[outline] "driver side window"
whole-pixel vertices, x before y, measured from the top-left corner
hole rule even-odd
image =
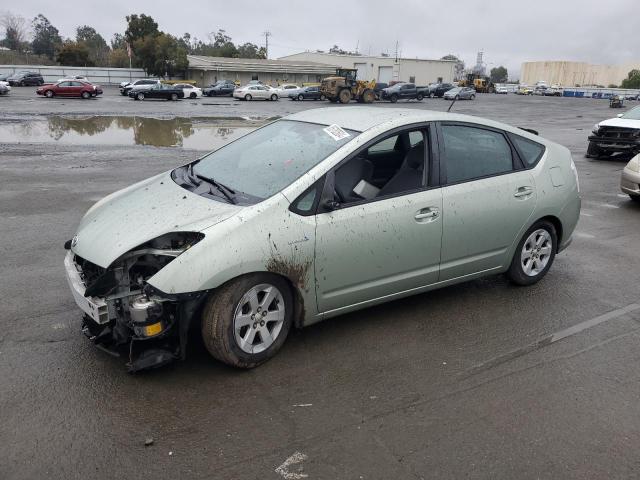
[[[372,145],[358,153],[335,171],[334,200],[344,206],[358,202],[399,195],[415,191],[424,187],[427,179],[429,143],[427,128],[415,128],[390,136],[382,138]]]

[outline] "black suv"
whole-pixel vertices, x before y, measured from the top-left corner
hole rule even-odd
[[[203,89],[203,95],[210,96],[219,96],[228,95],[232,96],[236,86],[233,82],[225,81],[220,81],[213,85],[212,85]]]
[[[41,74],[34,72],[19,72],[7,78],[8,83],[12,86],[39,86],[44,84],[44,80]]]
[[[446,92],[457,86],[450,83],[440,83],[429,87],[429,96],[433,98],[434,97],[443,97]]]

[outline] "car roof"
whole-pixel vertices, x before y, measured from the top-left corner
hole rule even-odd
[[[384,108],[369,106],[345,106],[341,107],[329,107],[306,110],[284,117],[284,119],[329,125],[336,124],[343,128],[363,132],[369,129],[385,124],[389,129],[415,123],[434,121],[453,121],[479,124],[511,132],[541,143],[549,143],[542,138],[515,127],[488,119],[467,115],[428,110],[400,108]]]

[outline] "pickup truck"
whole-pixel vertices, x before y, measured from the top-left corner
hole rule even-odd
[[[393,103],[395,103],[401,99],[415,99],[420,101],[424,98],[424,94],[423,90],[418,89],[414,83],[399,83],[390,87],[382,89],[381,94],[381,98],[384,100],[388,100]]]

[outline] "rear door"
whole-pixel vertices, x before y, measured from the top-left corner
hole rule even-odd
[[[439,142],[443,191],[443,230],[440,280],[447,280],[486,271],[499,270],[512,260],[507,256],[511,246],[517,240],[534,211],[537,195],[533,177],[529,170],[525,170],[516,152],[502,131],[472,124],[443,122],[439,127],[438,138]]]
[[[57,95],[66,97],[67,96],[71,96],[72,92],[72,86],[70,81],[63,81],[65,82],[60,82],[55,88],[55,94]]]
[[[82,92],[84,88],[84,84],[82,82],[76,81],[72,81],[71,84],[70,96],[81,96]]]

